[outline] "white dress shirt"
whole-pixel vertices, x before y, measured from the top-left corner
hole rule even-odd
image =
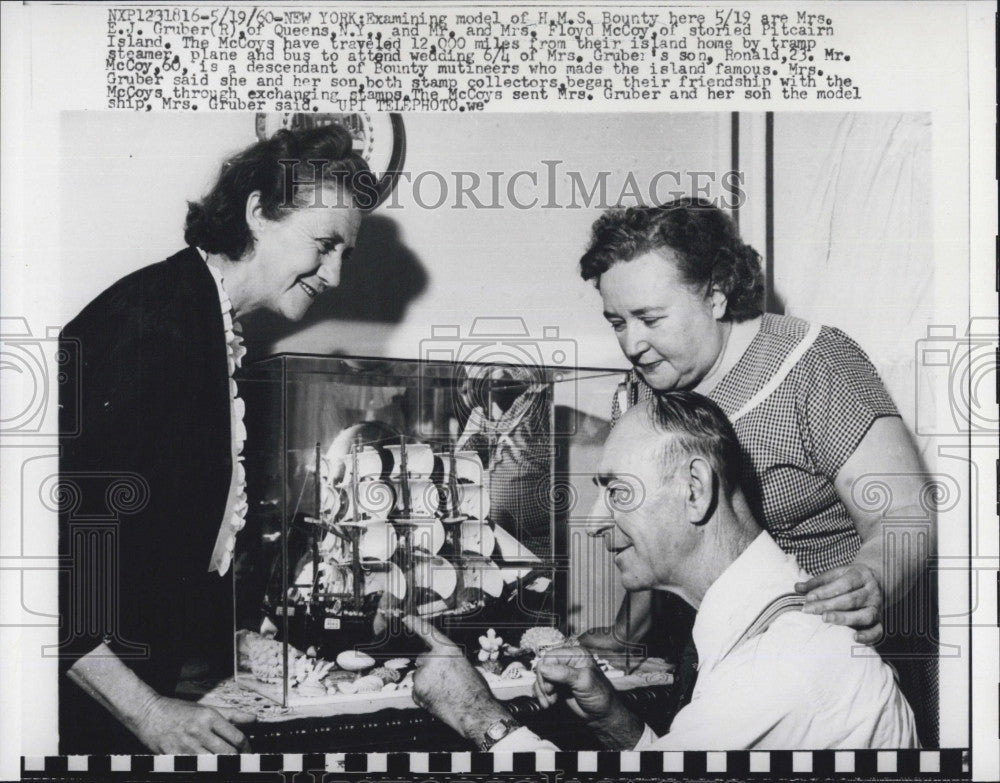
[[[817,615],[806,614],[797,609],[779,614],[766,629],[748,638],[742,637],[775,598],[794,592],[794,584],[809,578],[792,556],[783,552],[766,532],[761,533],[709,588],[699,608],[692,633],[699,659],[699,675],[690,703],[677,713],[668,733],[658,738],[648,725],[634,750],[836,749],[919,748],[913,712],[899,689],[893,671],[872,647],[855,644],[851,628],[826,623]],[[498,742],[491,750],[502,752],[558,749],[523,727]]]

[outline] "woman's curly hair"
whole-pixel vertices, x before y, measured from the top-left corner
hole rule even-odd
[[[762,314],[764,285],[759,254],[751,247],[743,243],[733,222],[722,210],[703,199],[681,198],[659,206],[640,206],[608,210],[593,225],[591,243],[580,262],[582,278],[598,285],[601,275],[617,263],[630,261],[644,254],[666,248],[675,252],[682,278],[691,286],[708,292],[714,285],[728,297],[724,320],[741,322]]]
[[[270,220],[281,220],[294,210],[322,200],[322,187],[337,187],[337,194],[352,195],[354,205],[363,210],[373,209],[377,201],[376,181],[365,160],[354,152],[351,134],[341,126],[334,124],[297,130],[284,129],[232,156],[223,163],[214,186],[200,202],[189,202],[184,237],[188,245],[199,247],[209,253],[220,253],[237,262],[253,247],[254,239],[245,219],[246,204],[251,193],[259,191],[263,215]]]

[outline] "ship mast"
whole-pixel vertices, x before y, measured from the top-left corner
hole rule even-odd
[[[352,513],[353,523],[350,534],[351,553],[352,589],[355,608],[360,608],[363,594],[362,585],[363,576],[360,557],[360,539],[362,530],[359,515],[359,496],[358,479],[359,469],[358,452],[361,445],[360,435],[351,445],[352,469],[351,489],[352,493]]]
[[[406,443],[406,435],[400,434],[400,490],[403,502],[402,515],[399,526],[403,534],[402,560],[404,567],[404,572],[411,574],[411,581],[414,561],[412,547],[414,525],[411,516],[411,504]],[[407,588],[405,614],[415,614],[414,591],[415,579]]]

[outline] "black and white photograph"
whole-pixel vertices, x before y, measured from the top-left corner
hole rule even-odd
[[[354,779],[464,779],[503,774],[599,779],[991,779],[996,763],[996,299],[991,255],[996,222],[970,154],[982,126],[941,108],[967,100],[906,86],[906,100],[761,103],[644,96],[633,102],[589,81],[597,100],[566,107],[555,94],[465,110],[374,110],[339,111],[334,99],[283,110],[111,109],[71,100],[39,107],[36,94],[65,95],[51,62],[16,82],[5,59],[3,293],[3,700],[21,720],[3,739],[23,780],[316,773]],[[667,5],[622,12],[580,7],[663,47]],[[28,4],[16,18],[36,44],[55,8]],[[849,33],[874,12],[830,3]],[[646,46],[622,31],[621,51]],[[660,77],[699,90],[698,77]]]

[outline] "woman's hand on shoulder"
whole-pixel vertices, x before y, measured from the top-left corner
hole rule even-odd
[[[822,615],[824,621],[853,628],[856,632],[855,641],[864,644],[874,644],[883,637],[882,615],[884,603],[883,590],[873,569],[862,563],[856,563],[831,569],[795,586],[796,591],[805,594],[804,612]]]
[[[876,420],[858,447],[836,476],[835,488],[850,516],[861,541],[861,546],[852,566],[865,565],[876,577],[884,593],[885,605],[891,605],[903,599],[926,568],[928,558],[935,550],[937,520],[934,502],[937,479],[927,471],[903,422],[898,417],[883,417]],[[886,519],[892,521],[892,535],[887,535],[883,523]]]

